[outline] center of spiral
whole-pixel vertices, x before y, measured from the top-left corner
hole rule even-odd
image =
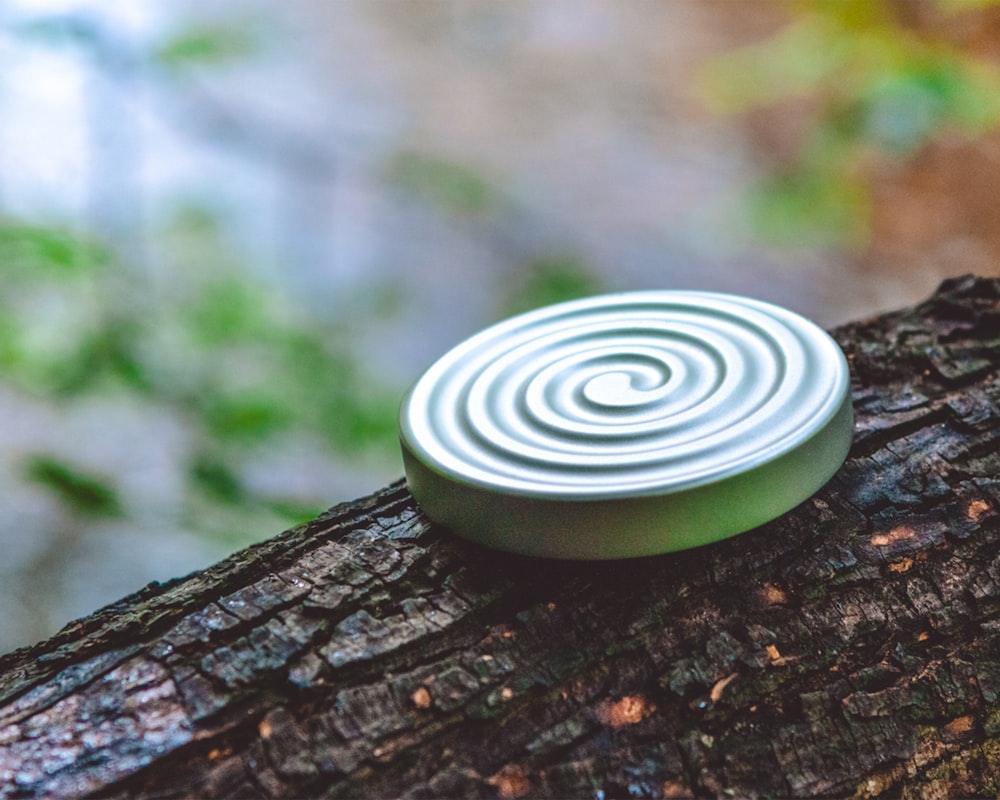
[[[583,387],[583,396],[589,404],[604,408],[632,408],[659,400],[662,393],[654,391],[662,388],[669,382],[670,372],[662,366],[657,370],[642,369],[634,371],[616,371],[603,373],[590,379]]]

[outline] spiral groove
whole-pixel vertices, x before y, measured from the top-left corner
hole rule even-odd
[[[402,443],[428,468],[464,484],[521,497],[599,499],[665,494],[707,484],[767,462],[804,441],[836,413],[846,391],[847,369],[837,345],[816,325],[781,308],[745,298],[711,293],[659,291],[611,295],[557,305],[508,320],[477,334],[441,358],[414,384],[400,411]]]

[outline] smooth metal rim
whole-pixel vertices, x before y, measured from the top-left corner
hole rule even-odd
[[[783,515],[809,498],[831,479],[846,459],[853,439],[853,412],[849,389],[843,395],[837,411],[825,426],[794,448],[746,472],[678,492],[634,497],[591,500],[566,500],[499,493],[457,481],[433,471],[402,446],[409,490],[429,518],[461,537],[491,548],[523,555],[559,559],[592,560],[625,559],[679,551],[713,543],[750,530]]]

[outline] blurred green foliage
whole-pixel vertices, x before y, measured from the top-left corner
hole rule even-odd
[[[284,453],[305,447],[314,457],[383,463],[397,454],[396,417],[400,387],[383,385],[359,358],[355,343],[358,327],[369,322],[370,305],[348,296],[322,316],[304,310],[283,288],[263,279],[224,235],[221,215],[204,205],[188,204],[146,221],[143,248],[156,256],[139,264],[114,242],[101,242],[50,220],[20,220],[0,215],[0,379],[6,389],[63,409],[122,396],[169,420],[180,421],[186,431],[181,468],[186,489],[176,519],[196,530],[233,539],[234,544],[314,516],[333,499],[252,487],[246,466],[273,452]],[[247,19],[189,23],[138,49],[121,40],[96,17],[82,12],[41,17],[9,24],[7,31],[42,48],[74,48],[102,69],[127,70],[146,79],[170,78],[171,91],[182,91],[189,72],[244,62],[261,54],[265,40],[261,26]],[[30,452],[21,458],[21,475],[46,490],[68,511],[98,517],[125,516],[132,509],[117,477],[94,467],[85,449],[68,442],[56,452]],[[445,194],[463,191],[460,176],[444,180]]]
[[[529,263],[515,279],[508,290],[503,307],[503,315],[512,315],[547,305],[594,295],[604,291],[603,284],[581,259],[569,254],[538,259]]]
[[[102,242],[52,221],[0,218],[0,379],[5,388],[62,409],[121,397],[183,425],[185,444],[179,448],[184,492],[176,519],[190,528],[240,545],[262,533],[312,517],[334,498],[262,490],[248,478],[246,465],[270,454],[307,451],[340,462],[398,459],[397,410],[402,387],[384,385],[358,352],[358,330],[394,313],[404,299],[391,287],[366,291],[366,297],[346,296],[319,315],[259,274],[225,238],[222,215],[203,204],[188,203],[144,220],[143,249],[153,256],[138,264],[118,242]],[[197,24],[174,32],[140,52],[129,50],[87,15],[45,17],[19,26],[18,34],[44,47],[75,47],[103,67],[168,78],[175,91],[192,72],[241,61],[261,52],[260,28],[236,23]],[[510,206],[501,189],[475,169],[439,156],[405,150],[388,163],[385,177],[418,202],[482,226],[510,225]],[[97,467],[86,450],[69,442],[57,452],[30,452],[22,458],[22,476],[49,492],[68,512],[106,518],[127,516],[133,510],[120,478]],[[571,255],[530,259],[498,295],[498,310],[507,314],[594,293],[602,287],[584,263]]]
[[[178,69],[199,66],[215,66],[227,63],[244,61],[260,52],[264,39],[263,33],[254,25],[230,21],[223,25],[200,24],[188,27],[175,33],[157,45],[154,52],[155,60],[168,67]]]
[[[74,46],[96,59],[121,66],[126,63],[132,68],[164,68],[171,72],[202,67],[217,68],[224,65],[243,63],[264,51],[267,38],[264,25],[248,17],[228,17],[222,22],[195,22],[187,23],[141,51],[131,51],[101,22],[85,11],[44,15],[7,25],[9,30],[23,39],[50,46]]]
[[[24,464],[25,477],[49,490],[66,506],[74,512],[101,517],[118,517],[122,515],[122,507],[117,493],[112,486],[110,478],[98,475],[84,468],[71,465],[65,461],[49,455],[36,454],[27,458]]]
[[[69,405],[89,397],[126,393],[185,422],[194,433],[187,471],[190,491],[214,503],[228,503],[249,514],[265,508],[280,516],[310,517],[322,509],[323,497],[312,506],[293,496],[258,497],[246,487],[241,467],[254,454],[297,438],[317,443],[332,456],[370,452],[395,453],[398,388],[381,385],[358,361],[352,347],[352,331],[361,321],[342,308],[336,322],[308,315],[277,287],[263,282],[227,251],[210,213],[188,208],[175,215],[156,233],[164,258],[160,281],[119,260],[112,250],[55,227],[0,222],[0,275],[5,287],[0,299],[0,378],[19,391]],[[113,478],[98,478],[96,471],[52,454],[32,454],[25,463],[25,474],[69,507],[101,515],[122,511]]]
[[[808,105],[812,119],[798,152],[787,162],[779,165],[749,194],[747,208],[755,231],[777,241],[806,241],[838,245],[865,244],[869,232],[870,198],[868,186],[872,165],[909,158],[933,138],[951,134],[975,138],[1000,126],[1000,69],[964,51],[934,25],[911,26],[903,17],[908,5],[885,1],[822,0],[794,5],[790,22],[768,40],[727,53],[710,64],[701,77],[703,93],[712,108],[721,113],[741,113],[798,97]],[[996,4],[996,0],[940,0],[936,3],[911,3],[910,12],[919,8],[943,18]]]
[[[411,151],[400,152],[390,165],[388,177],[405,190],[452,213],[464,215],[481,215],[496,211],[502,204],[501,193],[477,171],[465,165],[442,157]]]
[[[390,181],[417,200],[454,216],[474,218],[475,223],[498,230],[516,224],[511,218],[515,205],[496,184],[474,168],[439,156],[407,150],[397,154],[390,164],[387,176]],[[537,257],[530,257],[514,268],[510,280],[500,288],[497,306],[499,315],[509,316],[538,307],[595,294],[603,290],[601,281],[582,259],[570,253],[558,252]]]

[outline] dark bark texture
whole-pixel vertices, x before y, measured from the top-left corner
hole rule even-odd
[[[936,797],[1000,793],[1000,281],[964,278],[948,281],[924,304],[834,331],[851,364],[857,421],[852,456],[828,486],[786,516],[740,537],[685,553],[614,563],[560,563],[497,554],[457,540],[426,522],[402,483],[333,509],[316,520],[180,581],[154,585],[67,627],[51,640],[0,658],[0,797],[157,796],[501,797],[637,797],[834,795]]]

